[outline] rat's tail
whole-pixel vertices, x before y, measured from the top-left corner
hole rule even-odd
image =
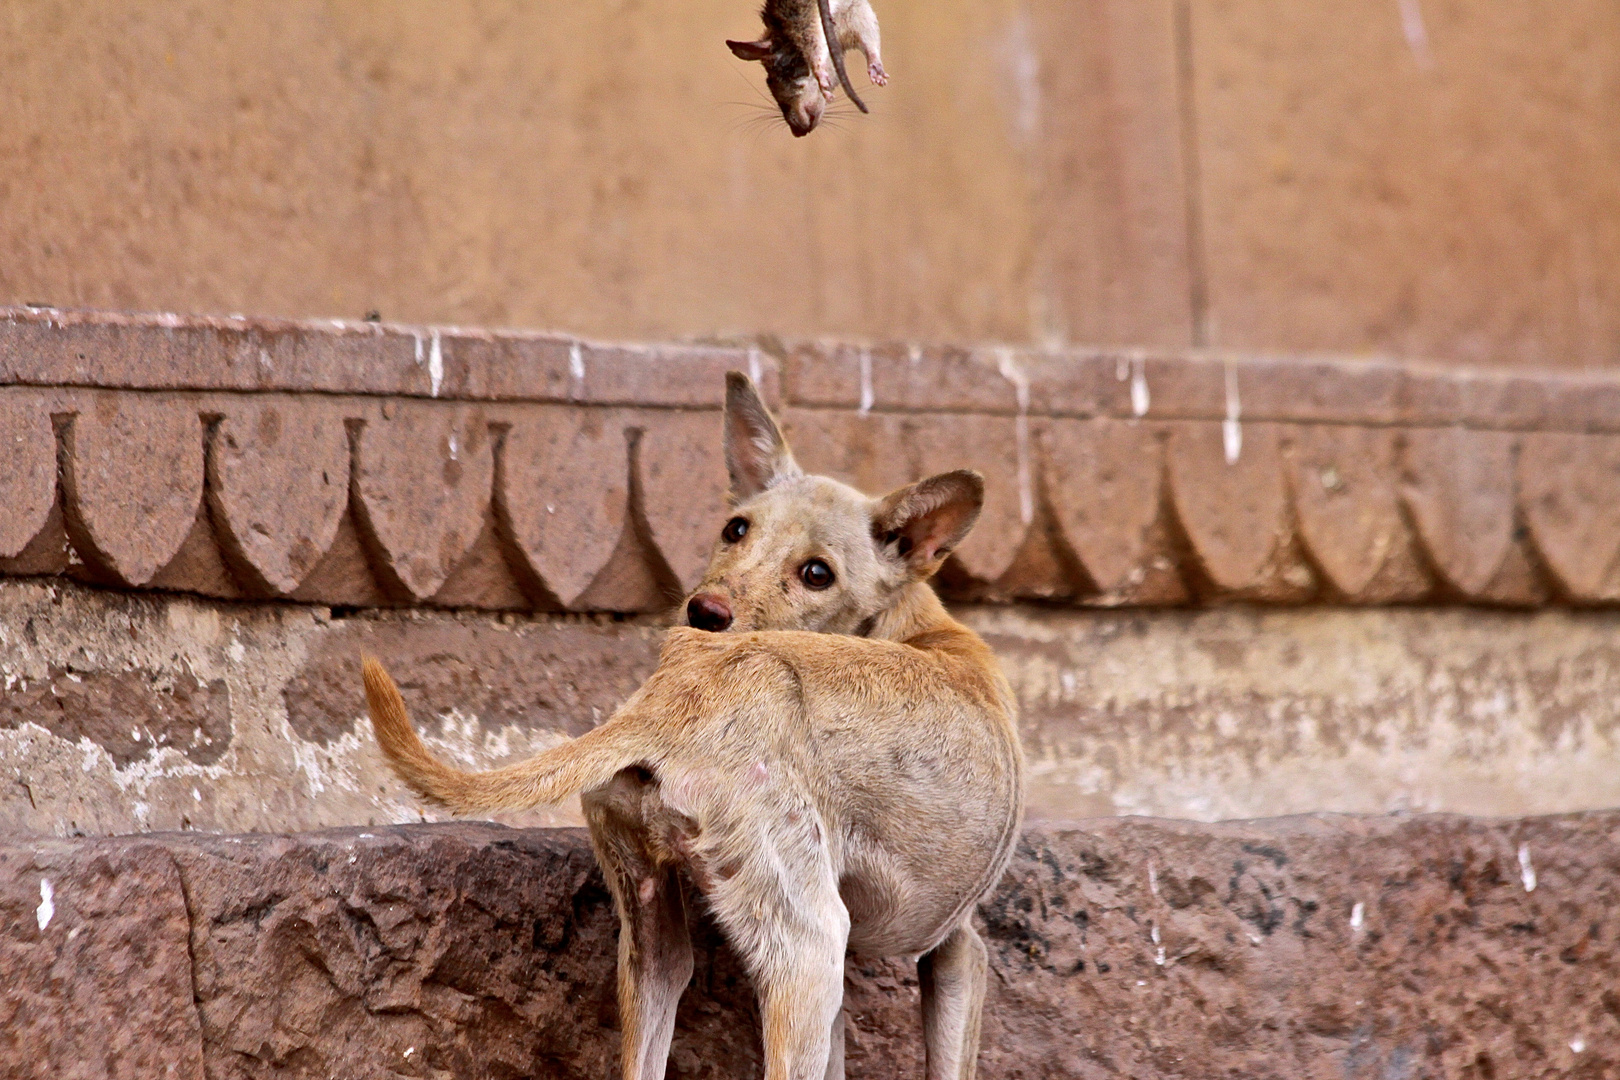
[[[831,11],[829,0],[818,0],[819,11],[829,53],[840,82],[848,97],[863,114],[869,113],[869,109],[855,91],[846,70],[842,49]]]
[[[446,764],[432,756],[416,732],[396,684],[374,657],[362,657],[363,675],[370,715],[379,744],[396,773],[419,794],[460,814],[527,808],[557,803],[571,795],[606,783],[620,770],[644,760],[641,734],[625,723],[610,721],[586,734],[513,765],[481,772],[468,772]]]

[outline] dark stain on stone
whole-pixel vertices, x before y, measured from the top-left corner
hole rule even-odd
[[[201,681],[190,673],[162,674],[138,670],[76,672],[52,666],[43,680],[18,678],[8,686],[0,683],[0,729],[13,729],[30,722],[49,730],[53,735],[73,742],[85,737],[103,747],[121,768],[164,748],[173,747],[198,764],[213,764],[229,747],[231,732],[229,692],[224,680]]]
[[[1246,853],[1269,859],[1279,869],[1286,865],[1288,861],[1286,854],[1274,846],[1244,843],[1241,848]]]
[[[326,746],[351,731],[365,709],[359,676],[359,655],[364,650],[380,657],[396,679],[414,719],[424,725],[453,709],[476,718],[483,731],[497,731],[509,725],[525,730],[560,729],[573,736],[585,733],[606,717],[645,680],[657,663],[657,637],[617,633],[610,627],[591,625],[549,625],[510,630],[452,621],[406,622],[360,618],[336,624],[282,691],[290,725],[300,737]]]

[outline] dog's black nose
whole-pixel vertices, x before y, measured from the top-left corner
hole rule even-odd
[[[733,621],[733,613],[725,602],[715,596],[695,595],[689,601],[687,607],[688,622],[692,627],[713,632],[725,631]]]

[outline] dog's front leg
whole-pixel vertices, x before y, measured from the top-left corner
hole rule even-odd
[[[927,1080],[973,1080],[975,1074],[983,1003],[987,980],[988,958],[985,946],[970,923],[966,921],[917,962],[922,1001]]]
[[[760,999],[765,1057],[764,1080],[821,1080],[842,1076],[842,1022],[844,967],[850,923],[822,837],[822,829],[796,810],[782,813],[793,824],[765,834],[742,861],[738,872],[709,894],[709,901],[732,947],[745,960]]]
[[[842,1077],[842,1013],[843,971],[847,934],[817,934],[812,938],[776,942],[777,961],[754,973],[760,996],[765,1057],[764,1080],[824,1080],[828,1077]],[[833,1048],[835,1034],[840,1045]]]
[[[824,1076],[825,1080],[844,1080],[845,1032],[845,1017],[844,1010],[841,1005],[833,1021],[830,1041],[828,1062]]]

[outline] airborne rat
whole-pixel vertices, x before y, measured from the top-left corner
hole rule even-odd
[[[855,47],[867,57],[870,80],[880,87],[888,82],[881,60],[879,26],[869,0],[766,0],[761,15],[765,29],[760,39],[748,42],[728,40],[727,44],[740,59],[762,62],[766,70],[767,84],[793,134],[802,137],[815,128],[834,95],[834,75],[861,112],[869,111],[850,83],[843,61],[844,50]]]

